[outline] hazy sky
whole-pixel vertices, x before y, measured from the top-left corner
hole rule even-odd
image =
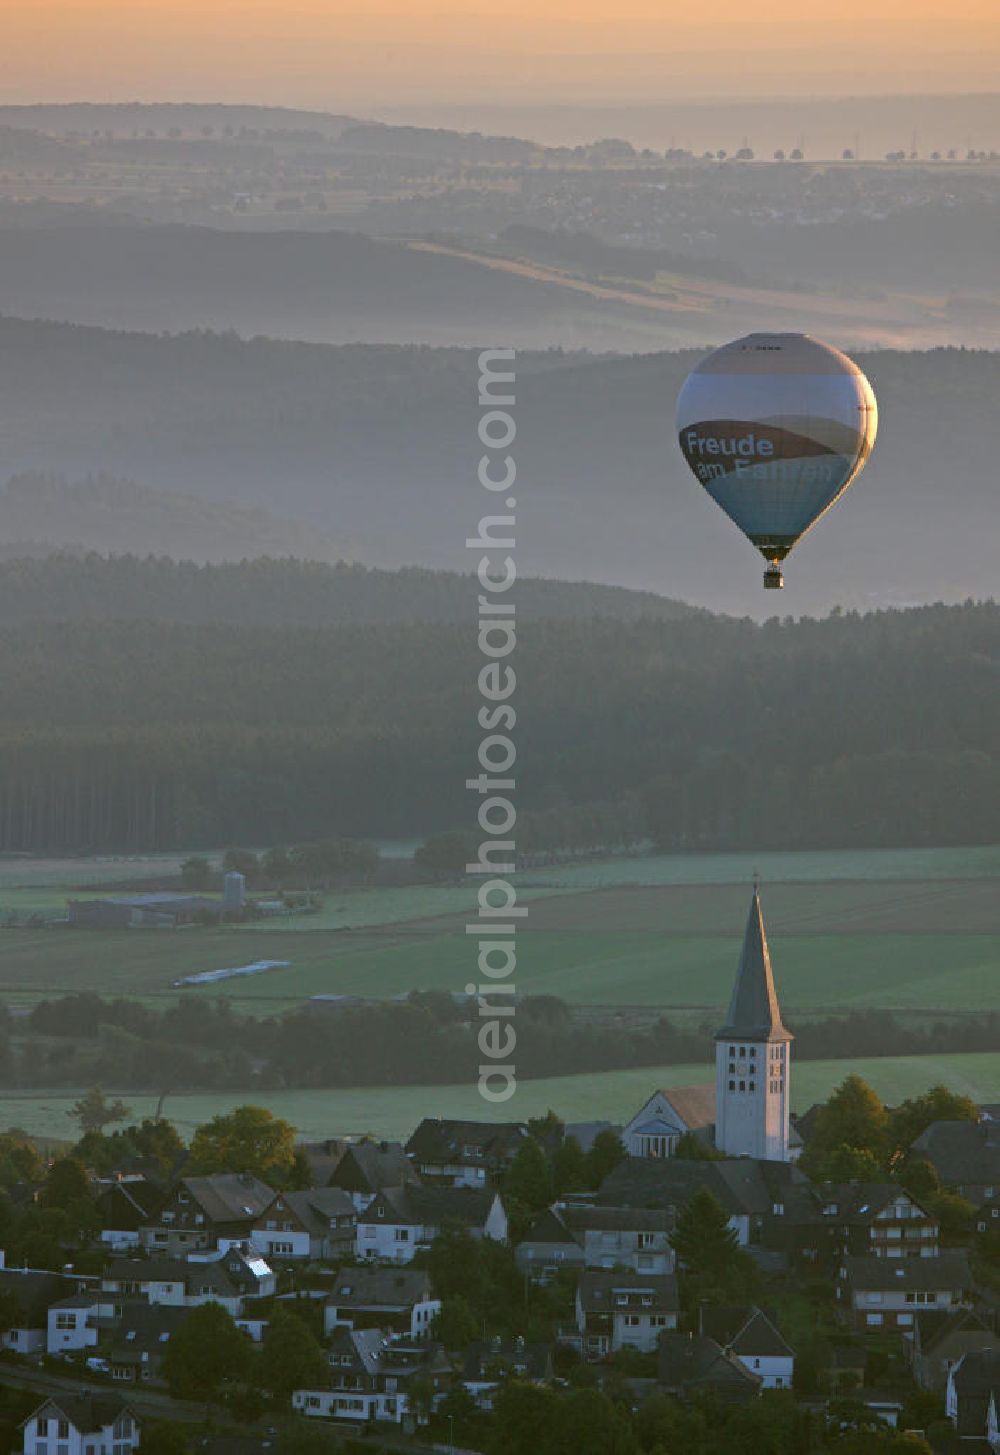
[[[699,5],[626,0],[620,8],[605,0],[418,0],[406,5],[387,0],[8,0],[1,0],[0,101],[71,99],[220,99],[376,112],[382,107],[472,101],[499,103],[664,101],[686,96],[789,96],[917,91],[976,91],[1000,89],[1000,7],[995,0],[820,0],[805,7],[797,0],[705,0]]]

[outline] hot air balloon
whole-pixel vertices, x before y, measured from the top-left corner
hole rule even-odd
[[[780,565],[792,548],[849,487],[871,454],[877,429],[877,404],[868,380],[852,360],[831,346],[802,334],[750,334],[710,353],[687,378],[678,399],[676,420],[681,451],[697,480],[766,559],[765,589],[782,589],[784,581]]]

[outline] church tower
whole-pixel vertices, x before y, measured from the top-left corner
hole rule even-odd
[[[779,1161],[789,1161],[789,1067],[791,1034],[782,1025],[774,984],[758,889],[755,884],[738,970],[725,1025],[716,1033],[716,1148],[727,1155]]]

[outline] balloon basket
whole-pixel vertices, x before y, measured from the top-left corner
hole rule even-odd
[[[784,581],[783,574],[780,568],[777,564],[770,564],[766,570],[763,577],[763,582],[765,590],[781,590],[784,586]]]

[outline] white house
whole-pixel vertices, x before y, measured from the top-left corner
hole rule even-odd
[[[0,1347],[18,1354],[26,1355],[45,1352],[47,1341],[48,1309],[57,1300],[78,1291],[80,1282],[50,1271],[23,1269],[6,1269],[3,1265],[3,1255],[0,1251],[0,1292],[12,1297],[17,1306],[9,1327],[0,1334]]]
[[[342,1269],[324,1306],[324,1332],[327,1337],[339,1328],[356,1329],[379,1327],[388,1335],[422,1339],[429,1335],[433,1320],[441,1310],[441,1301],[433,1293],[428,1273],[421,1269],[376,1267]]]
[[[410,1397],[412,1387],[419,1382],[432,1406],[453,1380],[450,1363],[439,1345],[388,1336],[379,1327],[356,1330],[340,1329],[332,1337],[329,1350],[329,1384],[322,1388],[302,1388],[292,1392],[292,1408],[306,1416],[347,1420],[362,1424],[373,1420],[400,1424],[409,1415],[419,1423],[426,1423],[428,1410]]]
[[[967,1260],[962,1253],[948,1252],[932,1258],[889,1259],[876,1256],[844,1257],[837,1289],[838,1299],[850,1309],[854,1326],[859,1329],[912,1331],[915,1313],[931,1310],[946,1312],[968,1302],[972,1279]]]
[[[114,1300],[96,1290],[92,1292],[74,1295],[60,1299],[49,1307],[47,1323],[46,1350],[47,1354],[72,1353],[95,1348],[98,1342],[100,1319],[111,1319],[114,1315]]]
[[[629,1273],[585,1271],[579,1279],[576,1296],[576,1319],[585,1357],[602,1358],[625,1347],[654,1352],[662,1331],[676,1328],[680,1305],[676,1280],[673,1275],[646,1276]]]
[[[762,1388],[773,1389],[791,1388],[793,1382],[795,1355],[771,1317],[758,1307],[731,1307],[702,1305],[699,1311],[699,1332],[713,1339],[725,1350],[738,1358],[745,1368],[760,1379]]]
[[[474,1238],[486,1237],[506,1243],[508,1230],[506,1213],[500,1195],[494,1191],[408,1185],[378,1192],[357,1220],[356,1255],[361,1260],[400,1263],[409,1262],[417,1251],[429,1247],[445,1224],[454,1223],[464,1226]]]
[[[600,1268],[606,1269],[623,1268],[646,1274],[670,1273],[674,1270],[675,1256],[669,1240],[674,1220],[665,1210],[606,1206],[579,1206],[559,1202],[538,1215],[515,1250],[518,1266],[536,1283],[548,1283],[561,1269]]]
[[[131,1406],[118,1395],[60,1394],[45,1401],[22,1425],[23,1455],[131,1455],[140,1447],[140,1424]]]
[[[251,1240],[254,1246],[265,1258],[301,1261],[334,1260],[350,1256],[354,1249],[357,1215],[352,1195],[343,1189],[331,1187],[279,1193],[254,1224]]]

